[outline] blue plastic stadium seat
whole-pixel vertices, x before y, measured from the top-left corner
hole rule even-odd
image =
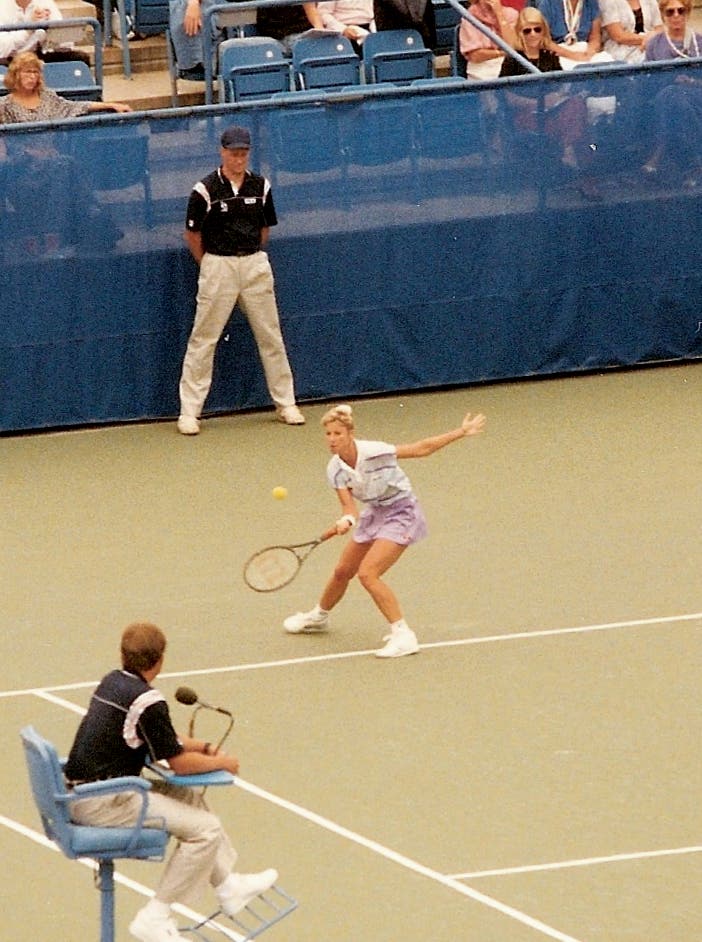
[[[423,40],[418,31],[409,29],[383,31],[369,34],[364,41],[362,49],[365,78],[367,83],[387,82],[397,84],[407,84],[417,79],[432,78],[434,70],[433,52],[425,47]]]
[[[64,97],[74,100],[101,100],[102,90],[96,81],[89,66],[81,60],[68,60],[70,61],[45,62],[43,72],[45,85]]]
[[[268,98],[277,93],[289,91],[291,87],[290,61],[284,57],[281,44],[276,40],[264,37],[247,37],[225,40],[219,47],[219,99],[223,102],[236,102]]]
[[[340,88],[360,83],[360,61],[348,38],[340,34],[335,36],[303,37],[296,41],[292,50],[293,69],[298,87],[302,89],[327,89]]]

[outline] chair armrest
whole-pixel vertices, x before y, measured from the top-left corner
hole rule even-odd
[[[122,777],[100,780],[74,786],[72,793],[68,797],[70,801],[78,798],[95,797],[108,794],[129,791],[148,791],[152,786],[148,780],[139,776],[124,776]]]
[[[147,762],[147,769],[156,774],[163,780],[175,786],[186,787],[229,785],[235,783],[235,775],[225,770],[215,770],[206,772],[186,774],[178,774],[161,763]]]

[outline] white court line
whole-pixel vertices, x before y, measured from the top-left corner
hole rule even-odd
[[[60,853],[58,846],[44,835],[0,814],[0,825],[32,841],[49,850]],[[114,876],[115,882],[126,887],[147,898],[152,898],[155,892],[142,884],[115,871]],[[174,904],[173,909],[194,923],[198,924],[204,921],[207,917],[181,904]],[[244,936],[215,922],[210,922],[207,927],[224,935],[235,942],[241,942]],[[94,861],[78,857],[77,862],[96,872],[98,866]]]
[[[702,853],[702,845],[694,845],[686,847],[661,849],[652,851],[631,852],[612,855],[569,860],[556,862],[453,874],[452,879],[462,880],[477,879],[496,876],[506,876],[547,871],[553,871],[571,868],[585,867],[618,862],[635,861],[674,856]]]
[[[483,636],[424,643],[420,647],[425,650],[494,643],[500,643],[576,634],[581,634],[696,621],[702,621],[702,612],[694,613],[560,628],[528,630],[509,634]],[[367,649],[276,660],[161,673],[160,678],[185,678],[309,664],[369,656],[375,653],[375,649]],[[100,680],[94,680],[77,683],[59,685],[40,688],[29,688],[16,690],[0,691],[0,699],[14,696],[31,695],[40,695],[48,691],[69,691],[96,687]]]

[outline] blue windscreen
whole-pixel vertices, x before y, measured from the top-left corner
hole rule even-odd
[[[700,356],[702,349],[700,290],[702,284],[701,135],[693,119],[700,62],[573,72],[482,83],[436,80],[407,87],[352,88],[340,94],[290,95],[283,101],[78,119],[53,126],[9,126],[2,131],[2,318],[0,322],[0,431],[176,415],[179,370],[194,311],[197,270],[183,243],[185,207],[192,184],[217,166],[220,131],[234,122],[251,128],[251,167],[270,178],[279,219],[269,246],[283,327],[300,400],[468,383]],[[208,411],[228,411],[270,404],[249,326],[237,311],[220,342]],[[643,169],[655,158],[655,172]]]

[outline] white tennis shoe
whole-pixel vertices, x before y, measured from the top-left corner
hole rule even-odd
[[[223,885],[218,891],[218,896],[222,912],[228,916],[233,917],[247,906],[259,895],[272,887],[278,879],[278,872],[271,868],[259,873],[253,874],[243,874],[231,873]]]
[[[199,434],[200,428],[200,424],[197,418],[193,416],[181,414],[178,419],[177,428],[180,433],[184,435],[195,435]]]
[[[129,926],[129,933],[141,942],[179,942],[185,942],[185,937],[179,933],[174,919],[168,916],[163,916],[153,913],[144,906],[136,915]]]
[[[288,425],[301,425],[305,424],[305,418],[297,406],[293,404],[289,406],[281,407],[277,410],[277,414],[278,420]]]
[[[417,638],[413,631],[407,626],[393,628],[390,634],[382,639],[387,642],[383,647],[375,652],[376,657],[383,658],[393,658],[418,653],[420,649]]]
[[[319,613],[316,608],[307,612],[298,612],[286,618],[283,623],[285,631],[289,633],[312,633],[325,631],[328,625],[328,612]]]

